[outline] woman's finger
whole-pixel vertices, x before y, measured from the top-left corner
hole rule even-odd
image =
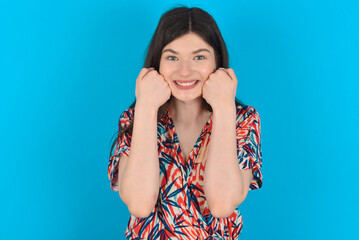
[[[142,68],[142,70],[140,71],[138,79],[142,79],[146,74],[155,69],[153,68]]]
[[[233,81],[237,82],[237,78],[236,77],[233,69],[231,68],[226,69],[224,68],[219,68],[219,70],[222,70],[227,73],[227,74]]]

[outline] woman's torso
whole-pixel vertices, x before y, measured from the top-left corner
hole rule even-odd
[[[239,236],[242,226],[242,216],[237,208],[229,218],[216,218],[212,216],[209,210],[203,188],[203,177],[205,168],[206,156],[206,152],[210,139],[210,135],[212,123],[212,116],[202,126],[198,125],[186,129],[185,125],[175,125],[168,109],[166,114],[158,124],[158,147],[160,174],[160,191],[157,203],[150,215],[146,218],[137,218],[131,215],[126,232],[126,237],[130,239],[140,239],[137,237],[144,237],[141,239],[156,239],[160,236],[170,239],[235,239]]]

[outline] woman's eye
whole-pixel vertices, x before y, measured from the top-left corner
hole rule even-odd
[[[195,59],[199,60],[203,60],[204,58],[204,56],[196,56]]]
[[[177,57],[173,56],[168,56],[167,59],[170,60],[177,60]]]

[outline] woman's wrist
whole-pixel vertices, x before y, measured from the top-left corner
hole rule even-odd
[[[149,102],[147,102],[139,100],[137,101],[136,99],[135,109],[140,111],[144,111],[149,114],[153,113],[157,113],[157,112],[159,108],[160,107],[155,106]]]

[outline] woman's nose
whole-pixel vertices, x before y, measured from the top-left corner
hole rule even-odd
[[[185,61],[181,62],[179,67],[180,67],[179,71],[182,76],[187,76],[191,74],[192,68],[191,63],[188,62],[188,61]]]

